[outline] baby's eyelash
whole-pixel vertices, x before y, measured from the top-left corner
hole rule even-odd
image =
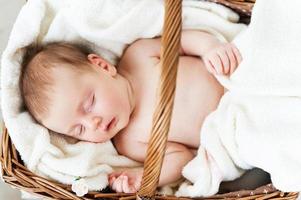
[[[95,95],[93,94],[91,106],[93,106],[95,101]]]
[[[82,134],[84,129],[82,125],[81,124],[79,134],[77,135],[81,135]]]
[[[95,96],[94,93],[92,97],[91,104],[90,102],[88,108],[87,108],[84,110],[88,113],[91,112],[93,106],[95,101]]]
[[[89,108],[89,112],[91,112],[93,105],[94,107],[95,99],[95,95],[93,93],[91,104]]]
[[[74,131],[73,135],[74,133],[74,136],[80,135],[82,130],[82,125],[77,126],[74,130],[73,133]]]

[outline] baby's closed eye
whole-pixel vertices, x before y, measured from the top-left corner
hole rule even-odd
[[[74,136],[79,136],[83,133],[84,129],[85,128],[81,125],[80,125],[76,127],[74,131]]]
[[[90,95],[88,102],[84,107],[84,109],[86,113],[90,113],[92,110],[95,103],[95,95],[93,92],[92,95]]]

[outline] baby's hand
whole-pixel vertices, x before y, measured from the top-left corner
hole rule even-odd
[[[138,170],[134,169],[136,170],[128,170],[120,172],[114,172],[109,175],[109,184],[111,188],[112,189],[117,192],[128,193],[134,193],[138,191],[141,185],[142,178],[143,174],[143,170]]]
[[[224,43],[219,46],[218,47],[211,50],[203,56],[203,59],[206,67],[209,72],[213,74],[220,75],[231,75],[235,70],[240,63],[242,59],[241,55],[239,51],[234,44],[230,43]]]

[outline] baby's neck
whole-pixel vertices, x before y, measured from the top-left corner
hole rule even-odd
[[[125,88],[126,88],[129,101],[131,110],[131,113],[133,113],[135,109],[136,105],[136,91],[135,82],[133,78],[129,73],[124,70],[121,70],[121,68],[118,72],[119,75],[124,84]]]

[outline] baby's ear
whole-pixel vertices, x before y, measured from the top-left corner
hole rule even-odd
[[[99,66],[104,63],[108,63],[108,62],[96,54],[89,54],[87,57],[88,61],[92,64]]]
[[[115,76],[117,72],[116,67],[104,59],[99,56],[95,54],[89,54],[87,57],[87,58],[91,64],[101,67],[101,68],[110,73],[110,75]]]

